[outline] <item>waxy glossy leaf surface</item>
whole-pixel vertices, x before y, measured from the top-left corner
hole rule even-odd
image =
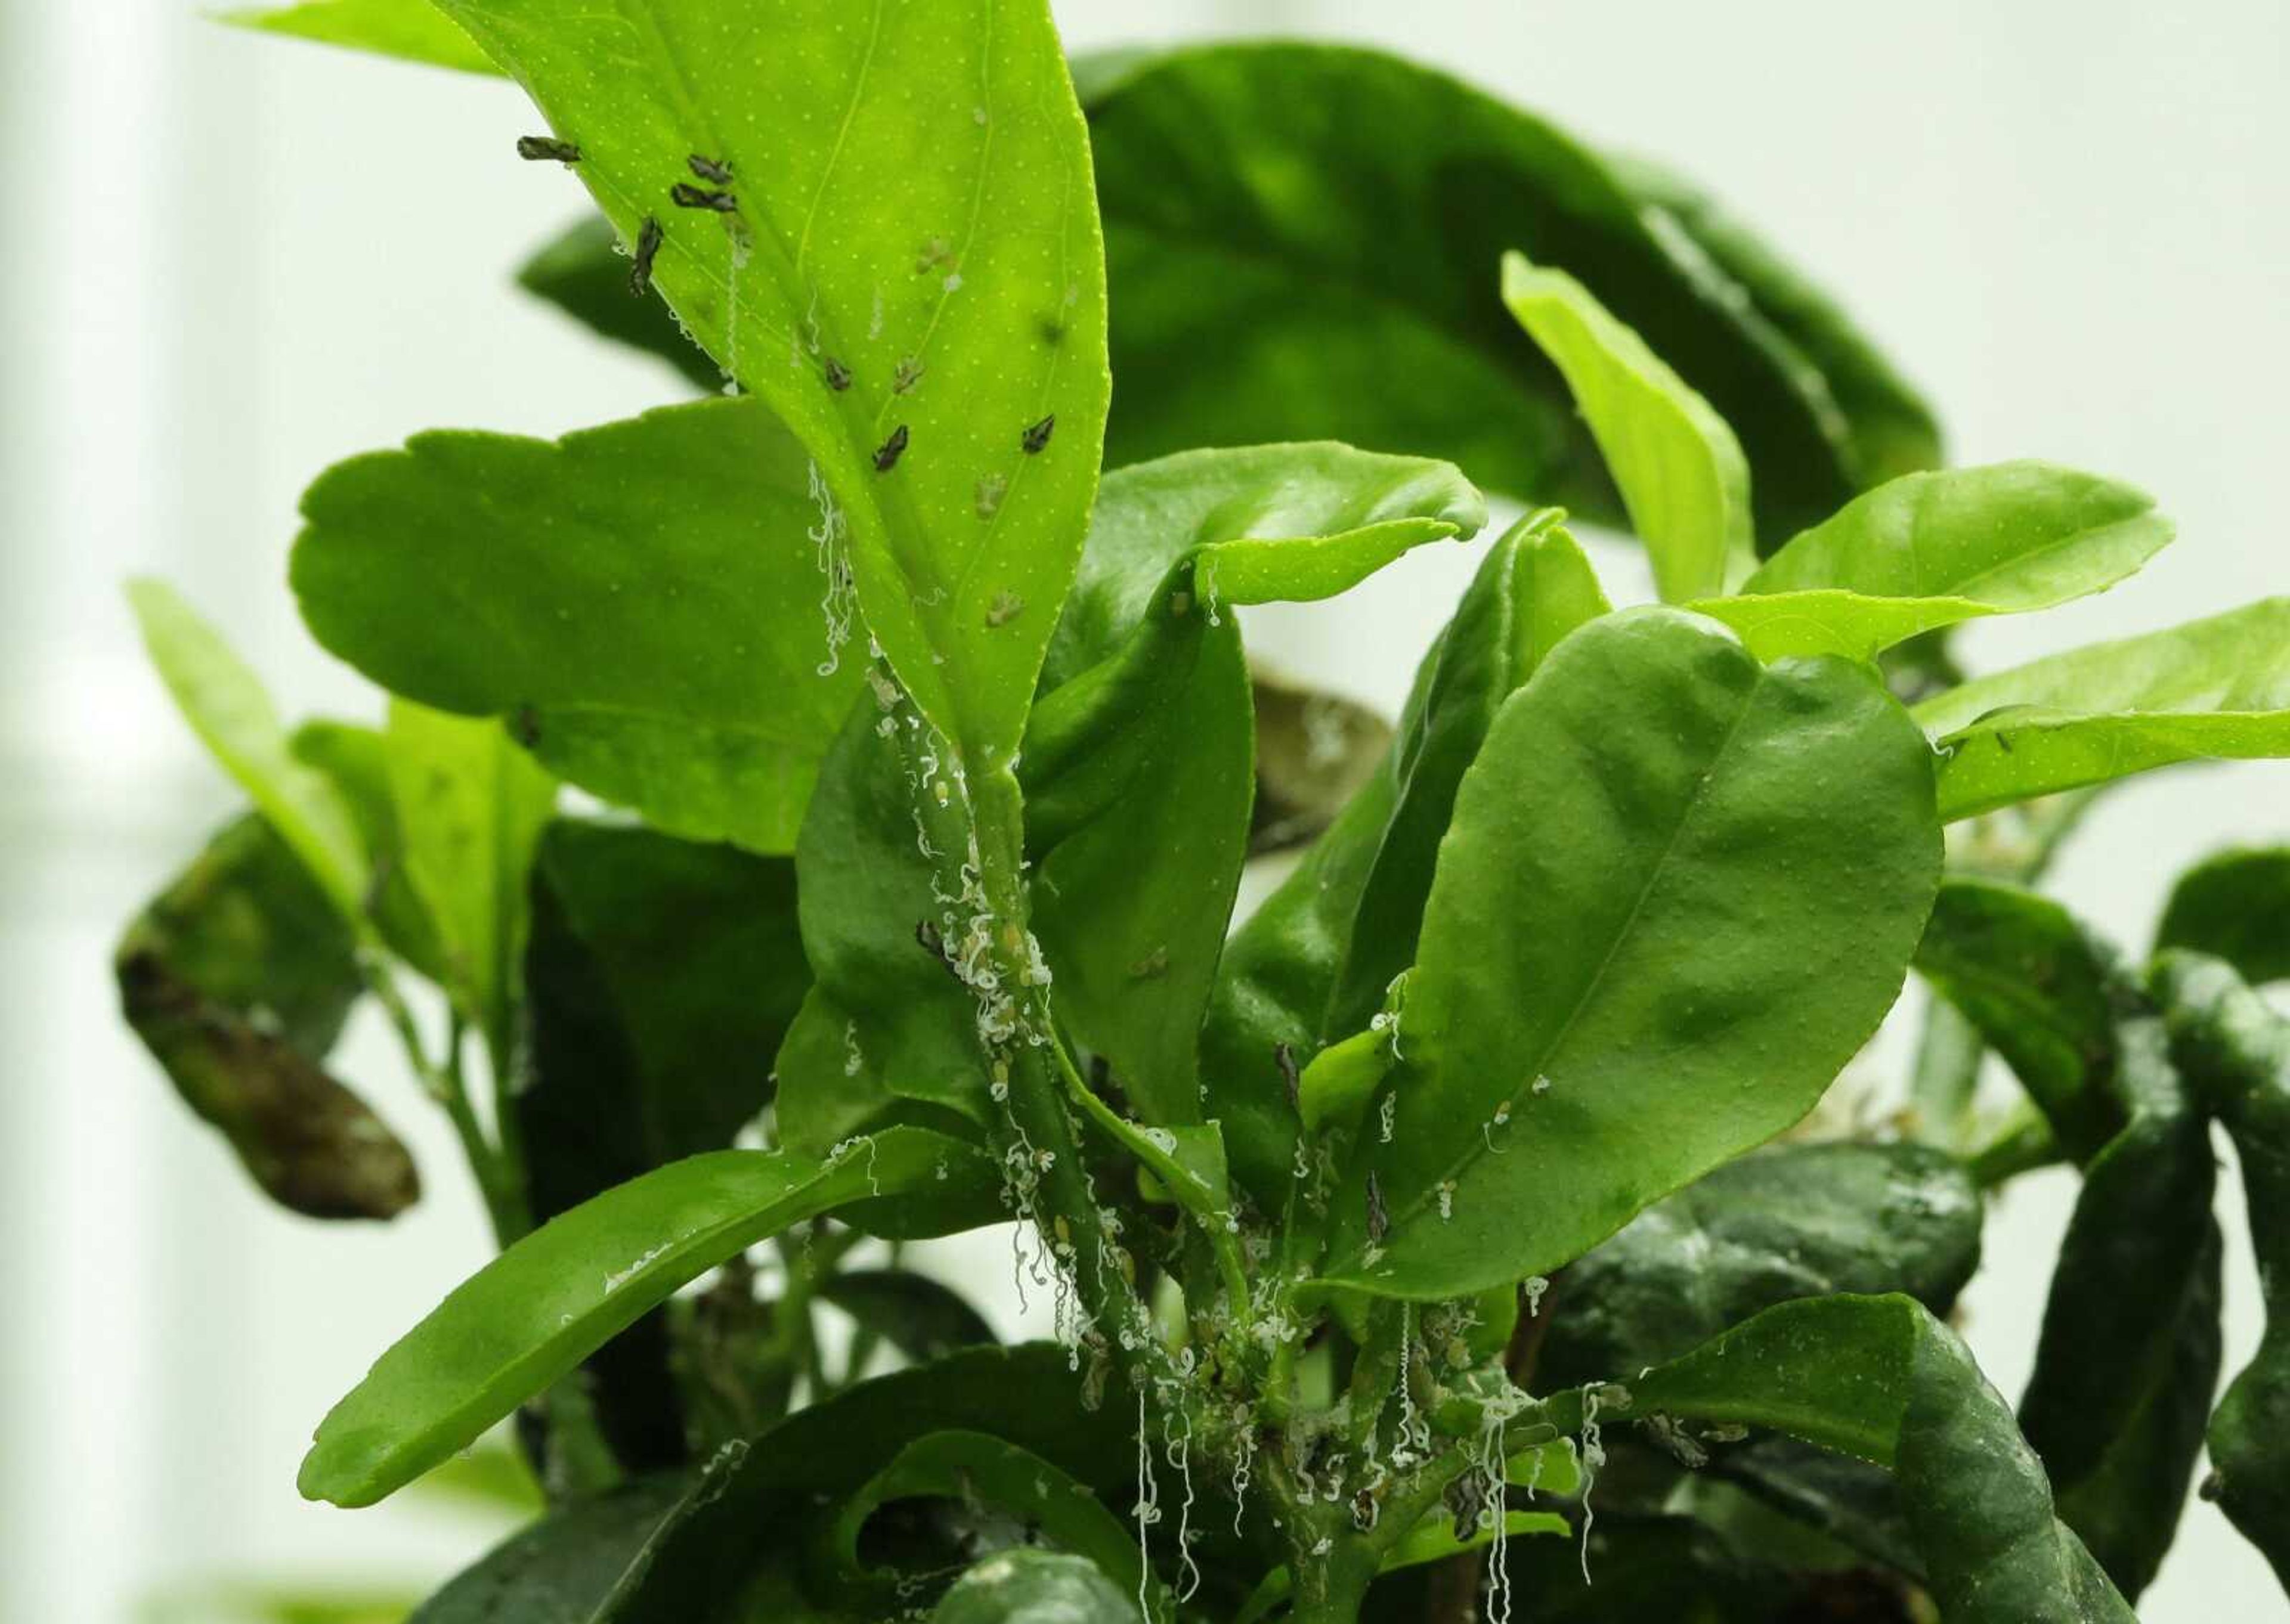
[[[1942,814],[1950,820],[2183,761],[2290,756],[2290,598],[2275,598],[2173,628],[2078,649],[1972,681],[1917,705],[1914,714],[1943,754],[1939,796]]]
[[[1726,592],[1748,573],[1755,560],[1749,471],[1739,444],[1728,425],[1635,333],[1571,276],[1511,252],[1503,261],[1503,299],[1510,311],[1560,370],[1621,493],[1630,524],[1648,549],[1661,596],[1677,602]]]
[[[549,0],[442,0],[441,8],[529,90],[557,136],[581,147],[578,174],[627,244],[653,219],[664,235],[651,278],[698,341],[785,424],[822,476],[828,547],[851,572],[869,631],[923,710],[980,771],[1000,771],[1016,748],[1044,648],[1073,572],[1095,485],[1108,393],[1103,262],[1085,132],[1042,0],[968,0],[925,7],[792,0],[729,9],[712,0],[628,0],[607,10],[567,12]],[[731,174],[726,208],[676,206],[670,189],[694,181],[693,155]],[[1013,599],[1031,612],[996,613]]]
[[[925,1193],[938,1183],[956,1203],[982,1183],[990,1208],[993,1172],[965,1145],[920,1131],[898,1128],[853,1144],[823,1163],[775,1152],[725,1151],[688,1158],[617,1188],[531,1233],[449,1295],[436,1311],[389,1349],[321,1424],[301,1471],[304,1495],[352,1506],[373,1503],[452,1454],[691,1280],[753,1244],[807,1218],[876,1197]],[[974,1204],[952,1228],[966,1227],[984,1215]]]
[[[2174,886],[2157,931],[2156,949],[2182,948],[2207,954],[2230,962],[2243,979],[2254,984],[2290,978],[2290,846],[2221,852],[2185,872]]]
[[[789,850],[822,755],[861,681],[856,650],[830,663],[821,600],[828,598],[806,455],[758,404],[717,402],[665,410],[551,443],[484,433],[436,433],[330,469],[306,493],[292,574],[305,620],[322,644],[395,693],[442,710],[503,717],[556,773],[606,799],[636,807],[661,828],[697,839],[732,838],[761,851]]]
[[[1741,585],[1741,596],[1702,602],[1695,607],[1734,627],[1760,657],[1829,652],[1863,660],[1924,631],[1984,615],[2044,609],[2106,588],[2138,569],[2170,540],[2173,528],[2142,492],[2092,476],[2038,462],[2014,462],[1974,468],[1908,475],[1856,499],[1834,516],[1793,539]]]
[[[1929,754],[1911,724],[1867,670],[1829,660],[1765,668],[1713,621],[1652,609],[1602,618],[1562,644],[1501,712],[1461,788],[1439,859],[1399,1035],[1392,1138],[1367,1143],[1337,1207],[1329,1276],[1380,1294],[1436,1299],[1550,1271],[1602,1240],[1646,1204],[1792,1124],[1809,1108],[1894,1001],[1939,879],[1940,841],[1929,799]],[[1363,1179],[1378,1175],[1391,1230],[1380,1248],[1367,1239]]]

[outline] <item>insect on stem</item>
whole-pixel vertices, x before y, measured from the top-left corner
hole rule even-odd
[[[548,136],[525,136],[518,139],[516,145],[517,155],[524,160],[533,162],[555,161],[569,167],[581,162],[583,155],[580,147],[575,143]]]

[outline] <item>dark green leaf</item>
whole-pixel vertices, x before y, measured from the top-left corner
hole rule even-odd
[[[1886,1466],[1895,1476],[1934,1599],[1950,1624],[2130,1624],[2134,1617],[2074,1533],[2057,1519],[2042,1468],[1958,1339],[1911,1299],[1895,1297],[1830,1297],[1784,1303],[1631,1384],[1631,1412],[1773,1428],[1812,1444]]]
[[[1741,587],[1741,596],[1697,604],[1695,607],[1734,627],[1760,657],[1831,652],[1862,660],[1937,627],[1990,614],[2044,609],[2106,588],[2137,570],[2171,539],[2173,529],[2143,492],[2092,476],[2038,462],[2014,462],[1975,468],[1909,475],[1858,498],[1834,516],[1793,539]]]
[[[2157,932],[2157,949],[2182,948],[2208,954],[2230,962],[2245,980],[2255,984],[2290,978],[2290,846],[2224,851],[2188,869],[2176,883]]]
[[[902,1268],[840,1271],[821,1282],[816,1294],[852,1316],[861,1329],[878,1336],[914,1363],[926,1363],[968,1347],[994,1345],[998,1339],[977,1311],[951,1288],[930,1277]]]
[[[2078,649],[1965,684],[1917,705],[1914,715],[1943,754],[1939,803],[1950,820],[2043,796],[2190,760],[2290,756],[2290,598],[2276,598],[2177,628]]]
[[[425,705],[465,715],[504,716],[540,758],[564,778],[676,833],[783,852],[790,846],[823,751],[861,683],[858,659],[836,660],[821,622],[849,624],[808,532],[821,524],[805,454],[758,404],[715,402],[662,411],[550,443],[489,434],[438,432],[330,469],[306,493],[292,575],[305,620],[321,644],[383,686]]]
[[[965,1572],[930,1614],[931,1624],[1134,1624],[1140,1616],[1134,1602],[1088,1560],[1047,1551],[1020,1549],[997,1553]]]
[[[665,234],[652,278],[698,342],[785,423],[824,482],[826,548],[851,574],[869,633],[920,708],[977,773],[999,773],[1017,749],[1044,649],[1074,571],[1096,481],[1108,394],[1103,261],[1086,136],[1045,4],[982,1],[878,10],[858,27],[843,0],[774,0],[728,14],[717,0],[624,0],[607,11],[567,11],[553,0],[440,0],[444,10],[527,88],[557,136],[583,148],[575,172],[627,243],[652,219]],[[677,209],[669,198],[696,153],[732,172],[733,211]],[[1031,612],[997,614],[1013,599]]]
[[[1802,1117],[1893,1004],[1938,882],[1941,856],[1927,750],[1904,715],[1867,669],[1831,660],[1763,666],[1713,621],[1658,608],[1601,618],[1566,640],[1503,708],[1461,789],[1439,859],[1397,1044],[1402,1057],[1390,1140],[1365,1140],[1335,1210],[1328,1278],[1373,1293],[1437,1299],[1554,1270],[1615,1230],[1638,1210]],[[1362,1180],[1378,1176],[1391,1224],[1382,1246],[1369,1241]]]
[[[760,1240],[813,1216],[873,1198],[928,1193],[933,1181],[945,1187],[954,1228],[967,1228],[992,1208],[994,1170],[965,1145],[915,1129],[893,1129],[849,1145],[822,1163],[775,1152],[725,1151],[692,1157],[619,1187],[529,1234],[448,1296],[436,1310],[383,1355],[368,1376],[327,1415],[303,1464],[300,1485],[306,1496],[347,1505],[372,1504],[467,1444],[524,1399],[544,1389],[689,1281]]]
[[[2154,971],[2154,988],[2168,1020],[2174,1056],[2206,1104],[2224,1124],[2236,1146],[2266,1311],[2266,1329],[2254,1359],[2233,1380],[2209,1425],[2207,1441],[2213,1472],[2203,1491],[2266,1556],[2285,1588],[2290,1588],[2290,1025],[2222,961],[2175,951],[2163,956]]]
[[[1902,1508],[1896,1486],[1888,1474],[1867,1461],[1821,1450],[1782,1435],[1772,1435],[1715,1453],[1709,1471],[1804,1525],[1898,1572],[1921,1579],[1924,1564]]]
[[[350,933],[337,908],[264,818],[250,812],[229,823],[126,931],[114,964],[126,1018],[192,1109],[222,1133],[258,1186],[280,1204],[312,1218],[391,1218],[419,1196],[417,1172],[405,1148],[364,1102],[321,1068],[363,984]]]
[[[1438,74],[1369,50],[1292,44],[1218,44],[1083,65],[1117,304],[1113,365],[1122,382],[1109,442],[1113,462],[1130,462],[1195,444],[1325,437],[1451,458],[1489,487],[1605,520],[1621,512],[1559,379],[1503,309],[1496,271],[1510,248],[1575,277],[1706,396],[1742,438],[1772,540],[1822,519],[1861,486],[1907,468],[1870,465],[1854,435],[1862,410],[1899,416],[1898,394],[1873,384],[1862,354],[1848,359],[1867,388],[1839,395],[1823,374],[1852,339],[1833,308],[1799,323],[1806,300],[1781,299],[1792,320],[1766,319],[1758,301],[1790,285],[1770,264],[1746,286],[1600,159],[1550,126]],[[1821,332],[1801,348],[1784,328]],[[1930,445],[1907,467],[1937,460]]]
[[[218,20],[242,27],[370,52],[403,60],[481,74],[494,74],[500,71],[468,36],[425,0],[302,0],[301,4],[243,8],[218,14]]]
[[[1742,1557],[1703,1523],[1684,1516],[1636,1517],[1600,1512],[1580,1545],[1529,1540],[1509,1545],[1505,1565],[1514,1591],[1532,1599],[1533,1624],[1772,1624],[1783,1617],[1790,1588],[1781,1576]]]
[[[689,1485],[688,1477],[660,1476],[559,1509],[514,1536],[447,1584],[413,1614],[408,1624],[585,1624]]]
[[[1739,444],[1726,422],[1634,332],[1565,272],[1536,266],[1514,252],[1503,259],[1503,297],[1507,307],[1563,373],[1578,409],[1589,427],[1636,532],[1646,546],[1661,597],[1679,603],[1726,592],[1750,572],[1755,557],[1749,471]]]
[[[556,306],[598,335],[652,354],[672,365],[693,386],[710,392],[719,387],[724,376],[714,360],[685,334],[665,303],[630,296],[631,265],[609,222],[598,216],[583,216],[537,252],[520,268],[516,278],[521,288]]]
[[[1944,1315],[1979,1260],[1982,1208],[1978,1192],[1955,1159],[1920,1145],[1842,1143],[1776,1146],[1729,1164],[1648,1209],[1567,1269],[1537,1368],[1538,1386],[1558,1388],[1619,1378],[1680,1356],[1738,1322],[1787,1300],[1845,1292],[1904,1292]]]

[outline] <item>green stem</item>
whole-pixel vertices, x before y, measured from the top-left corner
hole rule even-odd
[[[451,1019],[446,1059],[442,1065],[431,1060],[422,1041],[418,1024],[388,964],[370,951],[357,956],[362,979],[383,1009],[422,1088],[445,1109],[480,1189],[498,1247],[506,1248],[531,1228],[518,1179],[511,1174],[500,1150],[488,1139],[470,1101],[461,1063],[463,1026],[458,1013]]]

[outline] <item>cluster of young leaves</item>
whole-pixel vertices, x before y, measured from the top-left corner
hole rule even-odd
[[[252,804],[130,931],[118,961],[129,1019],[268,1193],[311,1215],[386,1217],[413,1197],[411,1159],[324,1061],[350,1009],[374,998],[466,1144],[505,1250],[386,1354],[317,1429],[304,1492],[363,1506],[425,1476],[514,1415],[552,1491],[549,1514],[424,1605],[420,1619],[1117,1620],[1459,1616],[1474,1577],[1557,1618],[1768,1618],[1850,1572],[1889,1617],[1922,1592],[1952,1621],[2122,1619],[2170,1541],[2220,1358],[2208,1122],[2237,1135],[2262,1247],[2279,1245],[2285,1039],[2229,972],[2280,972],[2278,853],[2190,876],[2142,979],[2038,895],[1942,868],[1944,824],[2065,819],[2052,796],[2189,758],[2290,753],[2280,603],[1897,700],[1878,661],[1916,637],[2108,588],[2170,539],[2142,492],[2039,462],[1942,471],[1931,415],[1834,308],[1694,191],[1413,66],[1364,51],[1247,44],[1066,62],[1040,1],[637,0],[577,13],[527,0],[318,0],[243,21],[519,81],[599,211],[526,267],[532,291],[729,394],[548,442],[451,432],[340,466],[311,487],[291,579],[317,640],[393,694],[388,727],[283,726],[254,681],[164,588],[136,593],[161,673]],[[1647,547],[1661,604],[1613,610],[1558,508],[1535,507],[1492,544],[1373,764],[1250,671],[1237,609],[1342,593],[1411,548],[1479,532],[1485,487],[1628,525]],[[1982,1180],[2064,1156],[2087,1180],[2018,1422],[1940,1319],[1976,1261]],[[1952,1074],[1919,1089],[1930,1144],[1785,1142],[1892,1007],[1913,962],[1958,1012]],[[1020,1276],[1054,1293],[1062,1344],[998,1348],[970,1305],[897,1260],[901,1243],[1016,1218]],[[2275,1338],[2208,1425],[2220,1503],[2283,1565],[2283,1364]],[[2038,1114],[1982,1146],[1960,1073],[1987,1044],[2010,1060]],[[1317,831],[1287,878],[1233,929],[1251,850]],[[408,971],[440,989],[447,1040],[433,1052],[397,984]],[[1291,715],[1341,770],[1297,798]],[[1583,1588],[1551,1554],[1569,1532],[1621,1581]],[[567,782],[618,813],[558,817]]]

